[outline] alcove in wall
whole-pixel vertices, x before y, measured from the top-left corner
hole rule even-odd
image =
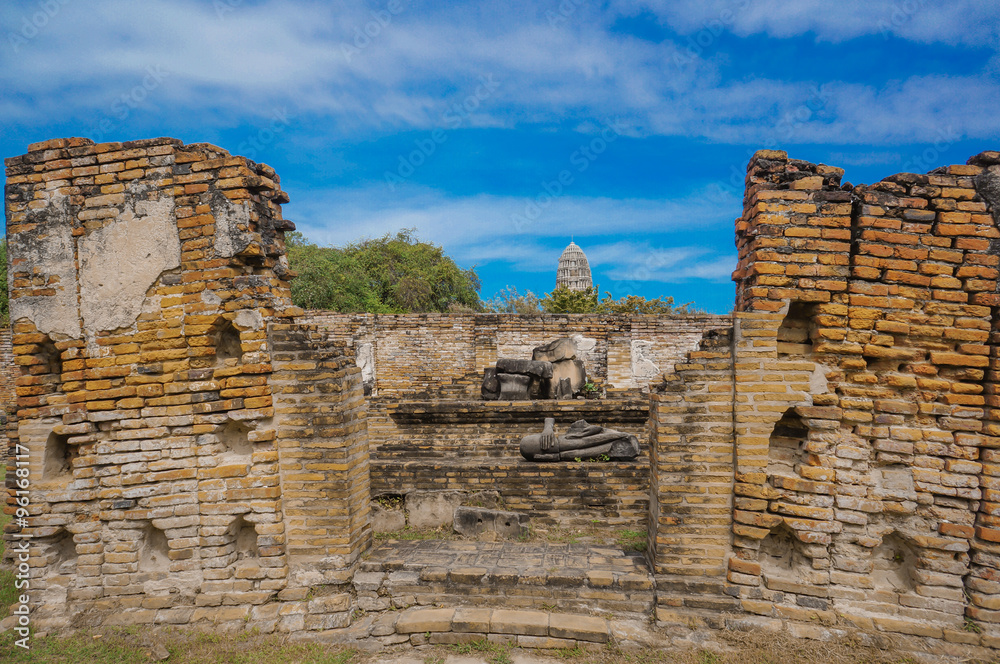
[[[761,542],[758,552],[758,562],[761,566],[761,574],[767,578],[773,578],[796,582],[808,582],[807,574],[811,568],[811,561],[803,552],[803,546],[788,527],[782,523],[775,527]]]
[[[79,455],[79,447],[69,443],[69,435],[59,434],[53,431],[48,436],[45,443],[43,458],[42,479],[47,481],[51,480],[72,479],[73,462]]]
[[[233,521],[227,530],[227,538],[234,546],[234,562],[258,557],[259,553],[257,535],[256,529],[254,525],[246,520],[243,515],[239,515]]]
[[[801,461],[803,445],[808,437],[808,430],[794,407],[786,410],[775,425],[769,438],[767,476],[779,475],[795,476],[795,466]]]
[[[170,560],[168,555],[169,549],[168,541],[165,533],[149,523],[143,531],[139,549],[138,568],[139,573],[165,573],[169,571]]]
[[[816,327],[814,320],[816,304],[794,301],[790,303],[789,308],[777,332],[777,350],[779,358],[811,355]]]

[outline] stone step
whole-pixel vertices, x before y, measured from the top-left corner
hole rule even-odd
[[[531,545],[426,541],[389,543],[375,550],[353,579],[360,608],[367,611],[445,603],[472,606],[491,606],[500,601],[507,606],[540,609],[584,610],[605,614],[651,615],[655,602],[654,582],[642,557],[626,555],[615,547],[588,547],[576,545]]]
[[[554,613],[543,611],[459,607],[455,608],[417,608],[398,613],[388,613],[378,617],[372,625],[371,636],[385,637],[395,634],[397,643],[405,636],[412,645],[468,643],[481,640],[510,644],[525,648],[573,648],[580,644],[604,644],[610,639],[611,627],[606,619],[585,614]]]

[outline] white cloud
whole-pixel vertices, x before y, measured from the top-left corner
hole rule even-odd
[[[193,122],[225,127],[287,107],[306,124],[323,127],[330,137],[441,126],[443,112],[475,92],[481,75],[492,75],[501,83],[462,124],[466,127],[514,127],[526,124],[577,126],[581,131],[616,117],[631,136],[666,135],[755,144],[934,142],[946,131],[966,137],[992,139],[1000,130],[1000,83],[984,71],[961,76],[914,76],[904,80],[869,84],[828,81],[829,73],[817,70],[816,80],[723,79],[716,57],[690,58],[671,40],[655,43],[609,30],[612,15],[586,5],[557,25],[549,25],[541,9],[524,2],[511,8],[459,7],[439,10],[404,3],[404,10],[379,27],[371,12],[385,10],[380,3],[366,8],[355,3],[277,2],[244,3],[219,16],[216,3],[183,0],[108,1],[97,4],[68,3],[16,54],[9,44],[0,48],[0,83],[6,94],[2,108],[5,122],[30,123],[52,118],[94,121],[115,115],[113,103],[142,83],[147,67],[160,68],[166,75],[135,112],[151,127],[166,114],[190,116]],[[833,13],[822,0],[760,0],[734,12],[723,27],[741,35],[764,34],[778,38],[813,32],[820,38],[834,41],[879,32],[879,16],[886,13],[891,24],[894,4],[844,0]],[[1000,4],[966,0],[939,6],[926,0],[898,0],[899,7],[920,6],[919,10],[897,17],[893,32],[911,40],[995,46]],[[746,1],[648,1],[644,3],[678,31],[695,31]],[[0,24],[16,30],[28,9],[10,3],[0,6]],[[354,46],[356,35],[374,24],[369,42]]]
[[[645,199],[619,199],[565,195],[557,198],[528,224],[518,225],[512,217],[523,215],[528,199],[522,197],[483,195],[453,198],[432,190],[412,189],[389,200],[381,186],[353,189],[314,190],[295,193],[285,212],[306,236],[321,244],[341,245],[364,236],[375,237],[404,228],[418,228],[421,239],[443,245],[453,255],[466,261],[507,259],[526,269],[537,264],[527,247],[544,238],[563,238],[568,245],[570,237],[640,234],[703,230],[707,238],[717,234],[728,244],[732,220],[741,214],[741,191],[725,190],[708,197],[706,190],[697,190],[673,200]],[[594,258],[603,262],[605,255],[598,253]]]
[[[724,29],[740,36],[761,34],[782,39],[813,33],[819,41],[839,42],[868,35],[893,36],[917,42],[977,46],[996,48],[1000,21],[1000,5],[990,0],[954,0],[944,3],[927,0],[841,0],[834,5],[827,0],[617,0],[613,6],[624,15],[634,15],[644,10],[651,11],[673,29],[686,34]]]

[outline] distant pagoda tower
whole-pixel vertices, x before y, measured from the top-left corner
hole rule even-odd
[[[593,285],[588,259],[580,247],[571,241],[562,253],[558,261],[556,287],[564,286],[573,291],[581,291],[585,290]]]

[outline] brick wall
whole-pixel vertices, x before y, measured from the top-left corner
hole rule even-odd
[[[29,506],[7,539],[27,539],[30,546],[32,626],[43,633],[72,623],[82,615],[111,624],[203,623],[274,630],[326,629],[350,622],[351,598],[347,581],[368,539],[367,432],[359,371],[342,345],[291,319],[302,311],[291,307],[283,232],[294,227],[281,219],[281,204],[288,201],[273,170],[207,144],[186,145],[172,138],[98,145],[76,137],[32,145],[26,155],[7,160],[7,211],[17,418],[12,442],[27,448]],[[8,472],[8,489],[21,479]],[[11,490],[6,511],[15,512]]]
[[[714,549],[731,548],[721,602],[734,601],[761,626],[797,620],[796,633],[817,637],[840,616],[868,628],[963,643],[998,646],[997,559],[993,453],[998,444],[995,407],[997,291],[996,210],[1000,210],[1000,153],[987,153],[926,175],[900,174],[870,186],[840,187],[841,169],[789,159],[784,152],[762,151],[749,162],[743,217],[737,220],[737,316],[729,352],[730,377],[710,378],[698,352],[676,373],[687,385],[713,379],[708,394],[733,393],[730,440],[735,462],[730,535],[716,538]],[[699,413],[719,399],[687,390],[654,396],[653,484],[660,496],[671,497],[677,479],[663,471],[661,458],[671,459],[678,435],[690,437],[709,424]],[[690,551],[691,536],[677,526],[690,520],[689,499],[671,505],[655,503],[657,568],[692,584],[708,568],[717,573],[716,556],[685,559],[680,567],[664,568],[676,551]],[[690,597],[674,596],[670,605],[696,612],[700,605]],[[982,634],[966,630],[968,618]],[[931,645],[934,652],[949,652],[946,646]]]
[[[589,378],[613,391],[647,389],[693,348],[706,330],[730,325],[730,317],[708,315],[661,318],[654,316],[554,315],[534,316],[487,314],[411,314],[401,315],[343,314],[311,310],[305,320],[330,331],[331,336],[358,350],[359,361],[369,351],[373,360],[370,377],[365,377],[375,395],[412,397],[418,395],[452,398],[478,398],[483,369],[494,365],[498,357],[530,358],[532,349],[559,337],[578,336],[579,357],[585,362]]]

